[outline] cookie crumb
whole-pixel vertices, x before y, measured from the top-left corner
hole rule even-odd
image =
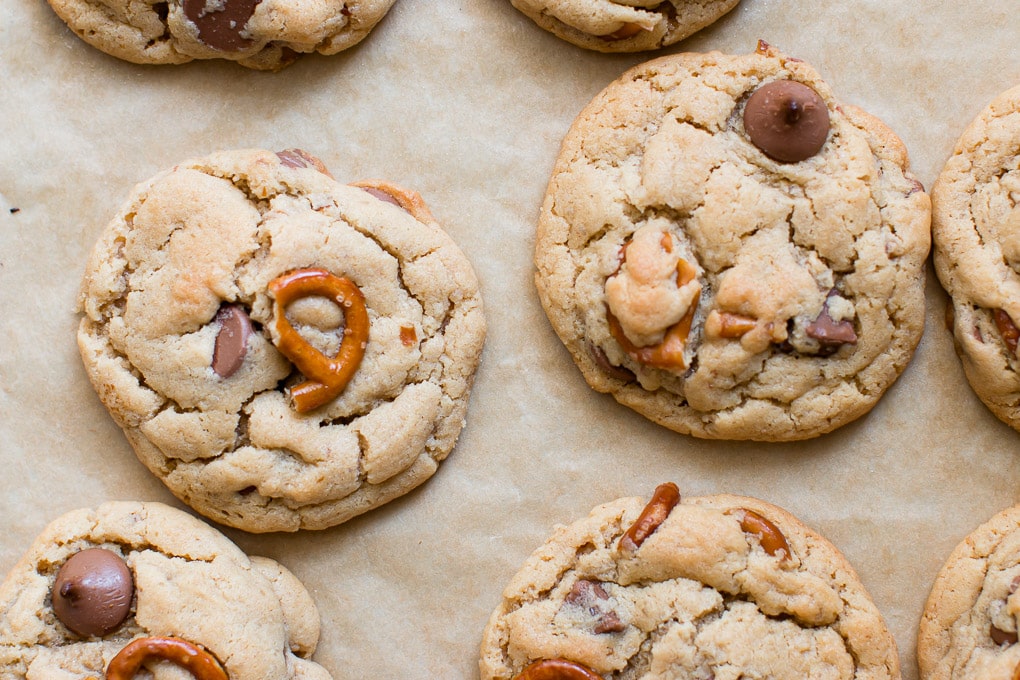
[[[21,209],[17,207],[13,207],[9,209],[10,214],[14,214],[19,213]]]

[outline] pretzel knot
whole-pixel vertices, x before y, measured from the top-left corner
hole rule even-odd
[[[198,646],[179,638],[167,637],[148,637],[135,639],[122,649],[111,661],[106,672],[106,680],[129,680],[135,676],[145,662],[151,659],[160,659],[172,662],[188,671],[198,680],[228,680],[228,675],[219,662],[212,654]]]
[[[364,297],[359,288],[349,279],[336,276],[322,269],[303,269],[289,272],[273,280],[268,287],[274,298],[275,327],[278,337],[276,347],[308,378],[290,389],[290,394],[295,410],[305,413],[329,402],[341,393],[352,378],[363,358],[369,335],[369,320]],[[285,311],[288,305],[300,298],[320,295],[335,302],[343,313],[345,326],[340,348],[335,357],[328,357],[307,342],[293,327],[286,317]]]

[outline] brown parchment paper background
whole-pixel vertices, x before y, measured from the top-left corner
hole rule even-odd
[[[932,580],[951,548],[979,523],[1020,499],[1020,435],[997,421],[971,393],[942,322],[947,298],[929,272],[927,329],[912,364],[870,415],[829,435],[805,443],[777,445],[701,441],[664,430],[587,387],[544,317],[532,283],[533,226],[560,140],[583,104],[625,69],[654,55],[612,56],[582,51],[540,30],[503,0],[401,0],[362,45],[335,57],[307,57],[279,74],[256,73],[218,61],[159,67],[136,66],[107,56],[77,39],[41,0],[0,0],[0,574],[8,571],[45,524],[63,512],[117,498],[178,502],[143,468],[89,386],[77,355],[75,299],[87,251],[134,184],[185,158],[232,147],[303,148],[319,155],[341,181],[381,176],[419,191],[477,268],[486,304],[489,335],[460,443],[432,480],[410,495],[345,525],[323,532],[258,536],[226,530],[246,551],[280,560],[305,582],[321,609],[323,630],[317,658],[337,678],[476,678],[479,636],[508,579],[556,525],[584,516],[594,505],[624,495],[647,495],[659,481],[675,480],[686,495],[728,492],[757,496],[785,507],[834,542],[855,566],[898,639],[905,678],[916,678],[914,631]],[[1011,1],[748,0],[714,26],[670,50],[749,52],[760,37],[816,66],[840,98],[882,118],[904,139],[919,177],[929,188],[965,125],[999,92],[1020,82],[1020,17]]]

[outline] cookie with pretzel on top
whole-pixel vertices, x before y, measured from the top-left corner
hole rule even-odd
[[[159,503],[118,501],[70,512],[50,522],[0,585],[0,679],[15,680],[38,678],[130,680],[139,677],[209,680],[330,680],[331,674],[311,659],[318,642],[320,626],[317,609],[305,587],[286,568],[269,558],[249,557],[218,531],[184,512]]]
[[[139,185],[97,242],[85,272],[78,343],[89,379],[143,462],[180,499],[213,520],[252,532],[317,529],[335,525],[402,495],[431,477],[453,448],[465,421],[471,387],[486,332],[477,278],[464,254],[439,226],[419,194],[380,180],[345,186],[333,178],[319,160],[302,151],[239,150],[185,162]]]
[[[804,62],[761,42],[754,54],[684,53],[655,59],[630,69],[594,98],[575,120],[563,143],[539,217],[535,249],[536,285],[547,316],[589,385],[676,432],[712,439],[775,441],[801,440],[827,433],[869,412],[907,366],[921,337],[924,321],[924,268],[930,244],[930,200],[910,171],[906,147],[884,123],[862,110],[839,101],[820,75]]]
[[[820,678],[899,679],[897,647],[885,623],[848,561],[831,543],[784,510],[760,500],[731,494],[682,498],[675,483],[658,486],[650,498],[626,497],[597,506],[587,517],[561,527],[527,559],[507,587],[482,636],[480,667],[481,680],[599,680],[611,678]]]

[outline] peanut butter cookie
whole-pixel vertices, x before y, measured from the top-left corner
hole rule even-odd
[[[1020,208],[1016,207],[1020,191],[1020,170],[1017,166],[1016,148],[1020,145],[1020,86],[998,96],[968,127],[932,188],[934,262],[938,277],[952,299],[952,332],[967,379],[978,396],[998,418],[1020,431],[1020,359],[1018,353],[1020,314]]]
[[[484,340],[485,324],[477,280],[465,256],[439,227],[419,195],[382,181],[343,185],[332,178],[318,160],[301,151],[242,150],[185,162],[140,185],[100,238],[86,267],[78,341],[87,373],[105,405],[123,429],[141,461],[183,501],[214,520],[256,533],[332,526],[401,495],[428,479],[453,447],[464,423],[470,390]]]
[[[53,521],[36,540],[0,586],[0,680],[37,678],[130,680],[141,665],[156,678],[194,677],[198,680],[330,679],[330,673],[310,659],[318,642],[320,623],[315,605],[305,588],[290,572],[271,559],[247,556],[223,535],[187,514],[159,503],[110,502],[96,508],[70,512]]]
[[[917,656],[922,680],[1011,680],[1020,674],[1020,647],[1017,643],[1020,618],[1020,539],[1020,505],[1001,512],[966,537],[953,551],[935,580],[920,623],[917,647]]]
[[[482,641],[480,667],[482,680],[600,680],[604,678],[766,678],[798,680],[805,678],[899,678],[897,649],[883,620],[850,565],[834,546],[778,507],[750,498],[728,495],[680,499],[676,485],[666,483],[657,488],[651,500],[624,498],[596,507],[587,518],[558,529],[545,545],[534,552],[504,591],[502,603],[491,616]]]
[[[905,147],[882,122],[854,107],[838,103],[813,68],[762,43],[754,55],[682,54],[656,59],[631,69],[597,96],[581,113],[564,140],[540,214],[535,253],[536,285],[548,317],[589,384],[664,426],[700,437],[773,441],[803,439],[830,431],[868,412],[909,362],[924,327],[924,264],[930,245],[930,202],[919,182],[909,173]]]
[[[115,57],[139,64],[179,64],[198,59],[226,59],[257,70],[279,70],[305,53],[335,54],[360,42],[385,15],[395,0],[220,0],[50,0],[51,7],[78,36],[93,46]]]
[[[547,31],[579,47],[602,52],[633,52],[657,49],[677,42],[708,26],[735,7],[740,0],[511,0],[511,4]]]

